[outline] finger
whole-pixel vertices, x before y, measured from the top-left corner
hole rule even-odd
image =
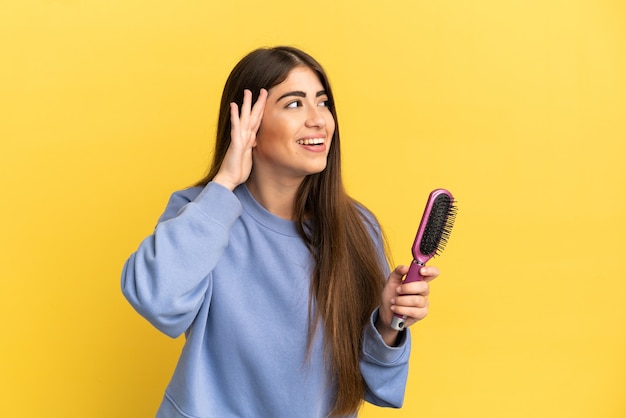
[[[266,89],[261,89],[258,97],[257,100],[252,108],[252,112],[257,113],[261,112],[261,115],[265,107],[266,101],[267,101],[268,93]]]
[[[387,288],[395,289],[396,287],[401,285],[404,277],[408,271],[408,266],[399,265],[389,274],[386,285]]]
[[[268,93],[266,89],[261,89],[257,100],[253,106],[251,110],[251,122],[251,130],[256,133],[260,126],[262,120],[267,99]]]
[[[422,275],[427,282],[432,280],[439,276],[440,272],[438,268],[434,266],[425,266],[420,269],[420,275]]]
[[[396,305],[391,307],[393,312],[399,315],[405,316],[414,320],[419,321],[425,318],[428,314],[428,307],[422,308],[412,307],[408,307]]]
[[[230,112],[231,128],[231,132],[239,132],[240,128],[240,121],[238,105],[236,103],[232,102],[231,104],[230,102]],[[231,137],[232,139],[232,134]]]
[[[404,265],[399,265],[391,272],[389,277],[395,279],[402,280],[403,277],[408,273],[409,267]]]
[[[240,118],[243,125],[244,127],[248,123],[248,119],[250,114],[252,103],[252,94],[250,90],[246,89],[244,91],[243,102],[242,102]]]
[[[430,303],[428,296],[416,295],[403,295],[395,298],[391,300],[392,306],[402,307],[427,308]]]
[[[415,281],[417,282],[405,283],[397,287],[396,292],[400,295],[419,295],[428,296],[430,292],[430,287],[427,281]]]

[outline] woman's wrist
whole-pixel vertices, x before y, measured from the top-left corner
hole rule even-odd
[[[237,185],[235,185],[231,182],[226,179],[222,176],[220,176],[220,173],[217,173],[213,179],[212,180],[212,181],[221,185],[232,191],[236,188]]]
[[[400,335],[400,332],[394,329],[388,324],[384,324],[381,320],[379,316],[376,320],[374,325],[380,335],[385,343],[386,344],[391,347],[395,347],[398,346],[399,339]]]

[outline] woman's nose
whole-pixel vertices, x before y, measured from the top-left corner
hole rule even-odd
[[[326,119],[323,113],[321,108],[317,106],[312,106],[309,111],[307,115],[306,126],[311,127],[324,127],[326,124]]]

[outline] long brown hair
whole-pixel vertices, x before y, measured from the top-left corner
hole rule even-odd
[[[379,304],[384,280],[382,260],[372,240],[373,227],[364,215],[363,210],[345,191],[342,178],[339,130],[333,96],[327,76],[320,64],[309,55],[291,46],[255,50],[242,59],[233,69],[225,85],[221,101],[214,157],[209,173],[195,185],[205,186],[218,172],[230,143],[230,102],[242,105],[244,89],[251,89],[255,102],[261,88],[270,89],[285,80],[292,69],[298,66],[306,66],[317,74],[328,96],[331,111],[336,123],[325,170],[305,178],[298,191],[294,209],[299,230],[315,261],[311,287],[311,300],[310,307],[309,345],[318,322],[322,318],[325,334],[325,354],[336,385],[336,393],[331,415],[345,415],[357,412],[365,395],[365,386],[359,366],[363,330],[372,312]]]

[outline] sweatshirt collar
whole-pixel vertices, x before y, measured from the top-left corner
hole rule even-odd
[[[235,194],[242,204],[244,211],[253,218],[256,222],[273,231],[284,235],[293,236],[299,236],[296,222],[281,218],[273,214],[264,208],[261,204],[256,201],[244,183],[238,186],[234,191]]]

